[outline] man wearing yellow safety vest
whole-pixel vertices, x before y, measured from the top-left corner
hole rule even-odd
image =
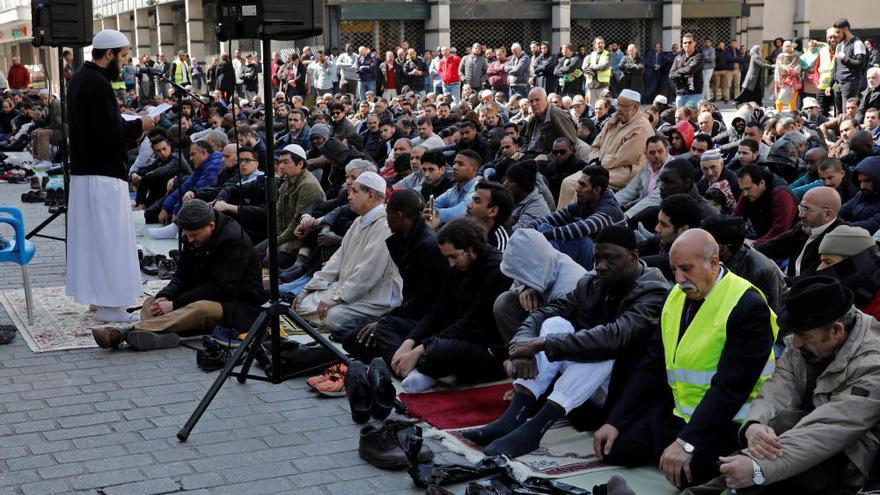
[[[595,106],[596,102],[600,100],[602,90],[609,87],[612,73],[610,54],[605,48],[605,40],[601,37],[596,37],[593,42],[594,50],[585,58],[582,69],[586,77],[586,81],[589,98],[589,104]]]
[[[171,78],[173,82],[182,86],[192,85],[191,76],[190,65],[187,59],[187,53],[183,50],[178,51],[178,59],[176,59],[172,62],[171,73]]]
[[[819,76],[817,98],[822,114],[828,116],[833,108],[835,99],[833,87],[834,61],[835,63],[834,55],[838,41],[836,30],[832,27],[826,31],[826,39],[827,43],[820,46],[818,56],[816,62]]]
[[[737,433],[762,385],[772,375],[774,359],[772,348],[777,332],[776,318],[759,290],[721,265],[718,245],[709,233],[701,229],[690,229],[677,238],[669,251],[670,265],[677,283],[668,296],[661,313],[661,331],[649,341],[642,359],[636,364],[622,397],[612,410],[606,423],[594,435],[594,451],[607,463],[628,466],[659,464],[669,482],[679,488],[705,482],[719,474],[718,459],[738,449]]]

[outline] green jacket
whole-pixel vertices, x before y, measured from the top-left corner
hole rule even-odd
[[[302,173],[296,178],[283,181],[278,190],[276,226],[280,233],[278,238],[279,250],[291,254],[296,254],[302,241],[293,234],[298,224],[298,218],[302,211],[312,203],[325,200],[325,196],[320,184],[313,174],[304,169]]]

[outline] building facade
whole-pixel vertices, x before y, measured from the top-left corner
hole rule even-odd
[[[341,47],[348,43],[387,49],[405,40],[418,49],[433,49],[439,46],[465,47],[477,41],[492,46],[508,45],[515,41],[548,40],[556,50],[563,42],[589,46],[593,38],[599,35],[622,44],[635,43],[643,52],[660,41],[667,50],[685,32],[693,32],[698,38],[735,39],[748,46],[770,42],[774,37],[823,39],[825,30],[837,18],[848,17],[856,33],[864,38],[879,37],[880,18],[862,14],[875,10],[877,0],[849,0],[835,4],[834,10],[824,0],[615,0],[326,0],[323,36],[295,42],[273,42],[272,49],[283,52],[300,46]],[[132,57],[163,52],[171,56],[184,49],[201,64],[224,50],[260,51],[255,40],[238,40],[222,47],[215,34],[217,0],[93,0],[95,31],[106,28],[119,29],[132,40]],[[0,0],[0,67],[5,71],[14,55],[27,65],[38,66],[43,53],[31,46],[30,0]]]

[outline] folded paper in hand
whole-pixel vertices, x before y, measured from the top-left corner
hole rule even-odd
[[[155,107],[154,107],[149,111],[145,113],[136,115],[128,114],[122,114],[122,118],[127,121],[132,121],[137,120],[145,116],[153,117],[154,118],[164,113],[172,108],[170,104],[164,103]]]

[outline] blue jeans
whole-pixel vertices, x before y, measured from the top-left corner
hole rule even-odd
[[[377,85],[375,80],[370,81],[359,81],[357,88],[357,98],[360,100],[366,100],[366,93],[369,91],[376,92]]]
[[[458,83],[448,84],[443,83],[443,89],[444,93],[448,93],[452,95],[454,104],[460,101],[461,88],[461,84],[459,81]]]
[[[591,238],[587,238],[568,240],[551,240],[549,241],[554,248],[570,257],[577,263],[589,271],[593,269],[593,260],[594,244]],[[542,233],[551,231],[554,227],[546,223],[538,225],[537,230]]]
[[[677,108],[688,105],[689,103],[693,103],[692,107],[697,108],[699,101],[703,98],[703,94],[692,94],[688,95],[677,95],[675,103]]]
[[[299,295],[303,290],[305,286],[312,279],[313,275],[309,274],[310,275],[305,275],[291,282],[279,285],[279,293],[283,295],[289,294],[295,297]]]

